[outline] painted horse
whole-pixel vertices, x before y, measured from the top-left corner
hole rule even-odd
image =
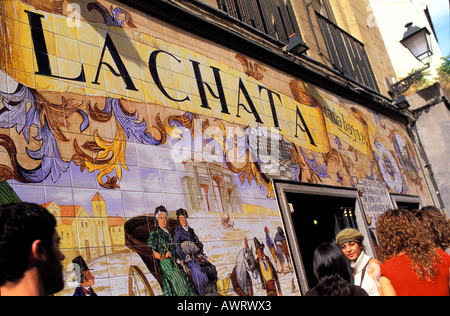
[[[259,274],[257,268],[257,264],[253,254],[252,248],[243,248],[239,253],[237,257],[236,264],[231,274],[231,282],[233,286],[235,292],[240,296],[253,296],[253,287],[252,276],[255,280],[259,278]]]

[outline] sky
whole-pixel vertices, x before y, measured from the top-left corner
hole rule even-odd
[[[443,56],[447,56],[450,55],[450,0],[413,0],[412,3],[421,2],[428,6],[435,30],[437,34],[438,40],[439,45]]]

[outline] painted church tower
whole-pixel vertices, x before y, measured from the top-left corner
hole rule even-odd
[[[92,200],[92,205],[93,215],[96,227],[100,241],[100,245],[106,248],[106,253],[111,252],[111,238],[108,223],[108,218],[105,199],[98,193],[96,193]]]

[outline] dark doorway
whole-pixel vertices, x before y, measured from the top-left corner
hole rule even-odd
[[[334,242],[336,234],[343,229],[349,227],[357,228],[354,210],[356,202],[354,198],[292,193],[286,193],[287,202],[291,204],[294,210],[292,216],[292,220],[300,251],[309,287],[312,288],[317,284],[313,271],[313,255],[316,248],[323,243],[330,242]]]

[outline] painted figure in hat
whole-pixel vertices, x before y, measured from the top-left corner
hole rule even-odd
[[[72,260],[72,262],[76,277],[76,280],[80,285],[77,287],[73,296],[98,296],[92,288],[95,283],[95,279],[82,256],[79,256]]]
[[[267,293],[267,296],[282,296],[282,293],[279,281],[277,272],[270,260],[268,256],[265,255],[264,250],[264,244],[259,242],[259,240],[254,236],[254,242],[256,250],[257,257],[257,267],[260,277],[262,281],[263,289],[265,289]]]
[[[153,255],[159,265],[161,271],[163,296],[198,296],[194,288],[184,270],[179,264],[179,258],[177,254],[174,238],[168,226],[169,220],[168,210],[163,206],[158,206],[155,211],[155,218],[157,222],[157,228],[149,233],[149,236],[147,246],[153,251]]]
[[[217,295],[217,281],[218,279],[216,267],[210,263],[207,256],[203,252],[204,248],[202,243],[199,239],[193,228],[190,227],[188,223],[188,212],[184,209],[179,209],[177,212],[177,218],[180,224],[175,231],[175,239],[176,251],[178,256],[189,270],[191,279],[194,284],[196,290],[199,295]]]
[[[277,252],[281,265],[281,271],[282,273],[286,273],[284,268],[286,260],[288,264],[288,268],[290,272],[293,272],[288,246],[286,240],[285,234],[282,228],[278,226],[277,231],[277,232],[274,239],[274,242],[277,248]]]
[[[266,243],[271,253],[275,263],[275,266],[279,260],[280,260],[276,249],[275,246],[275,245],[270,236],[270,232],[268,227],[266,227],[265,226],[264,231],[266,235]],[[280,272],[279,270],[278,272]]]

